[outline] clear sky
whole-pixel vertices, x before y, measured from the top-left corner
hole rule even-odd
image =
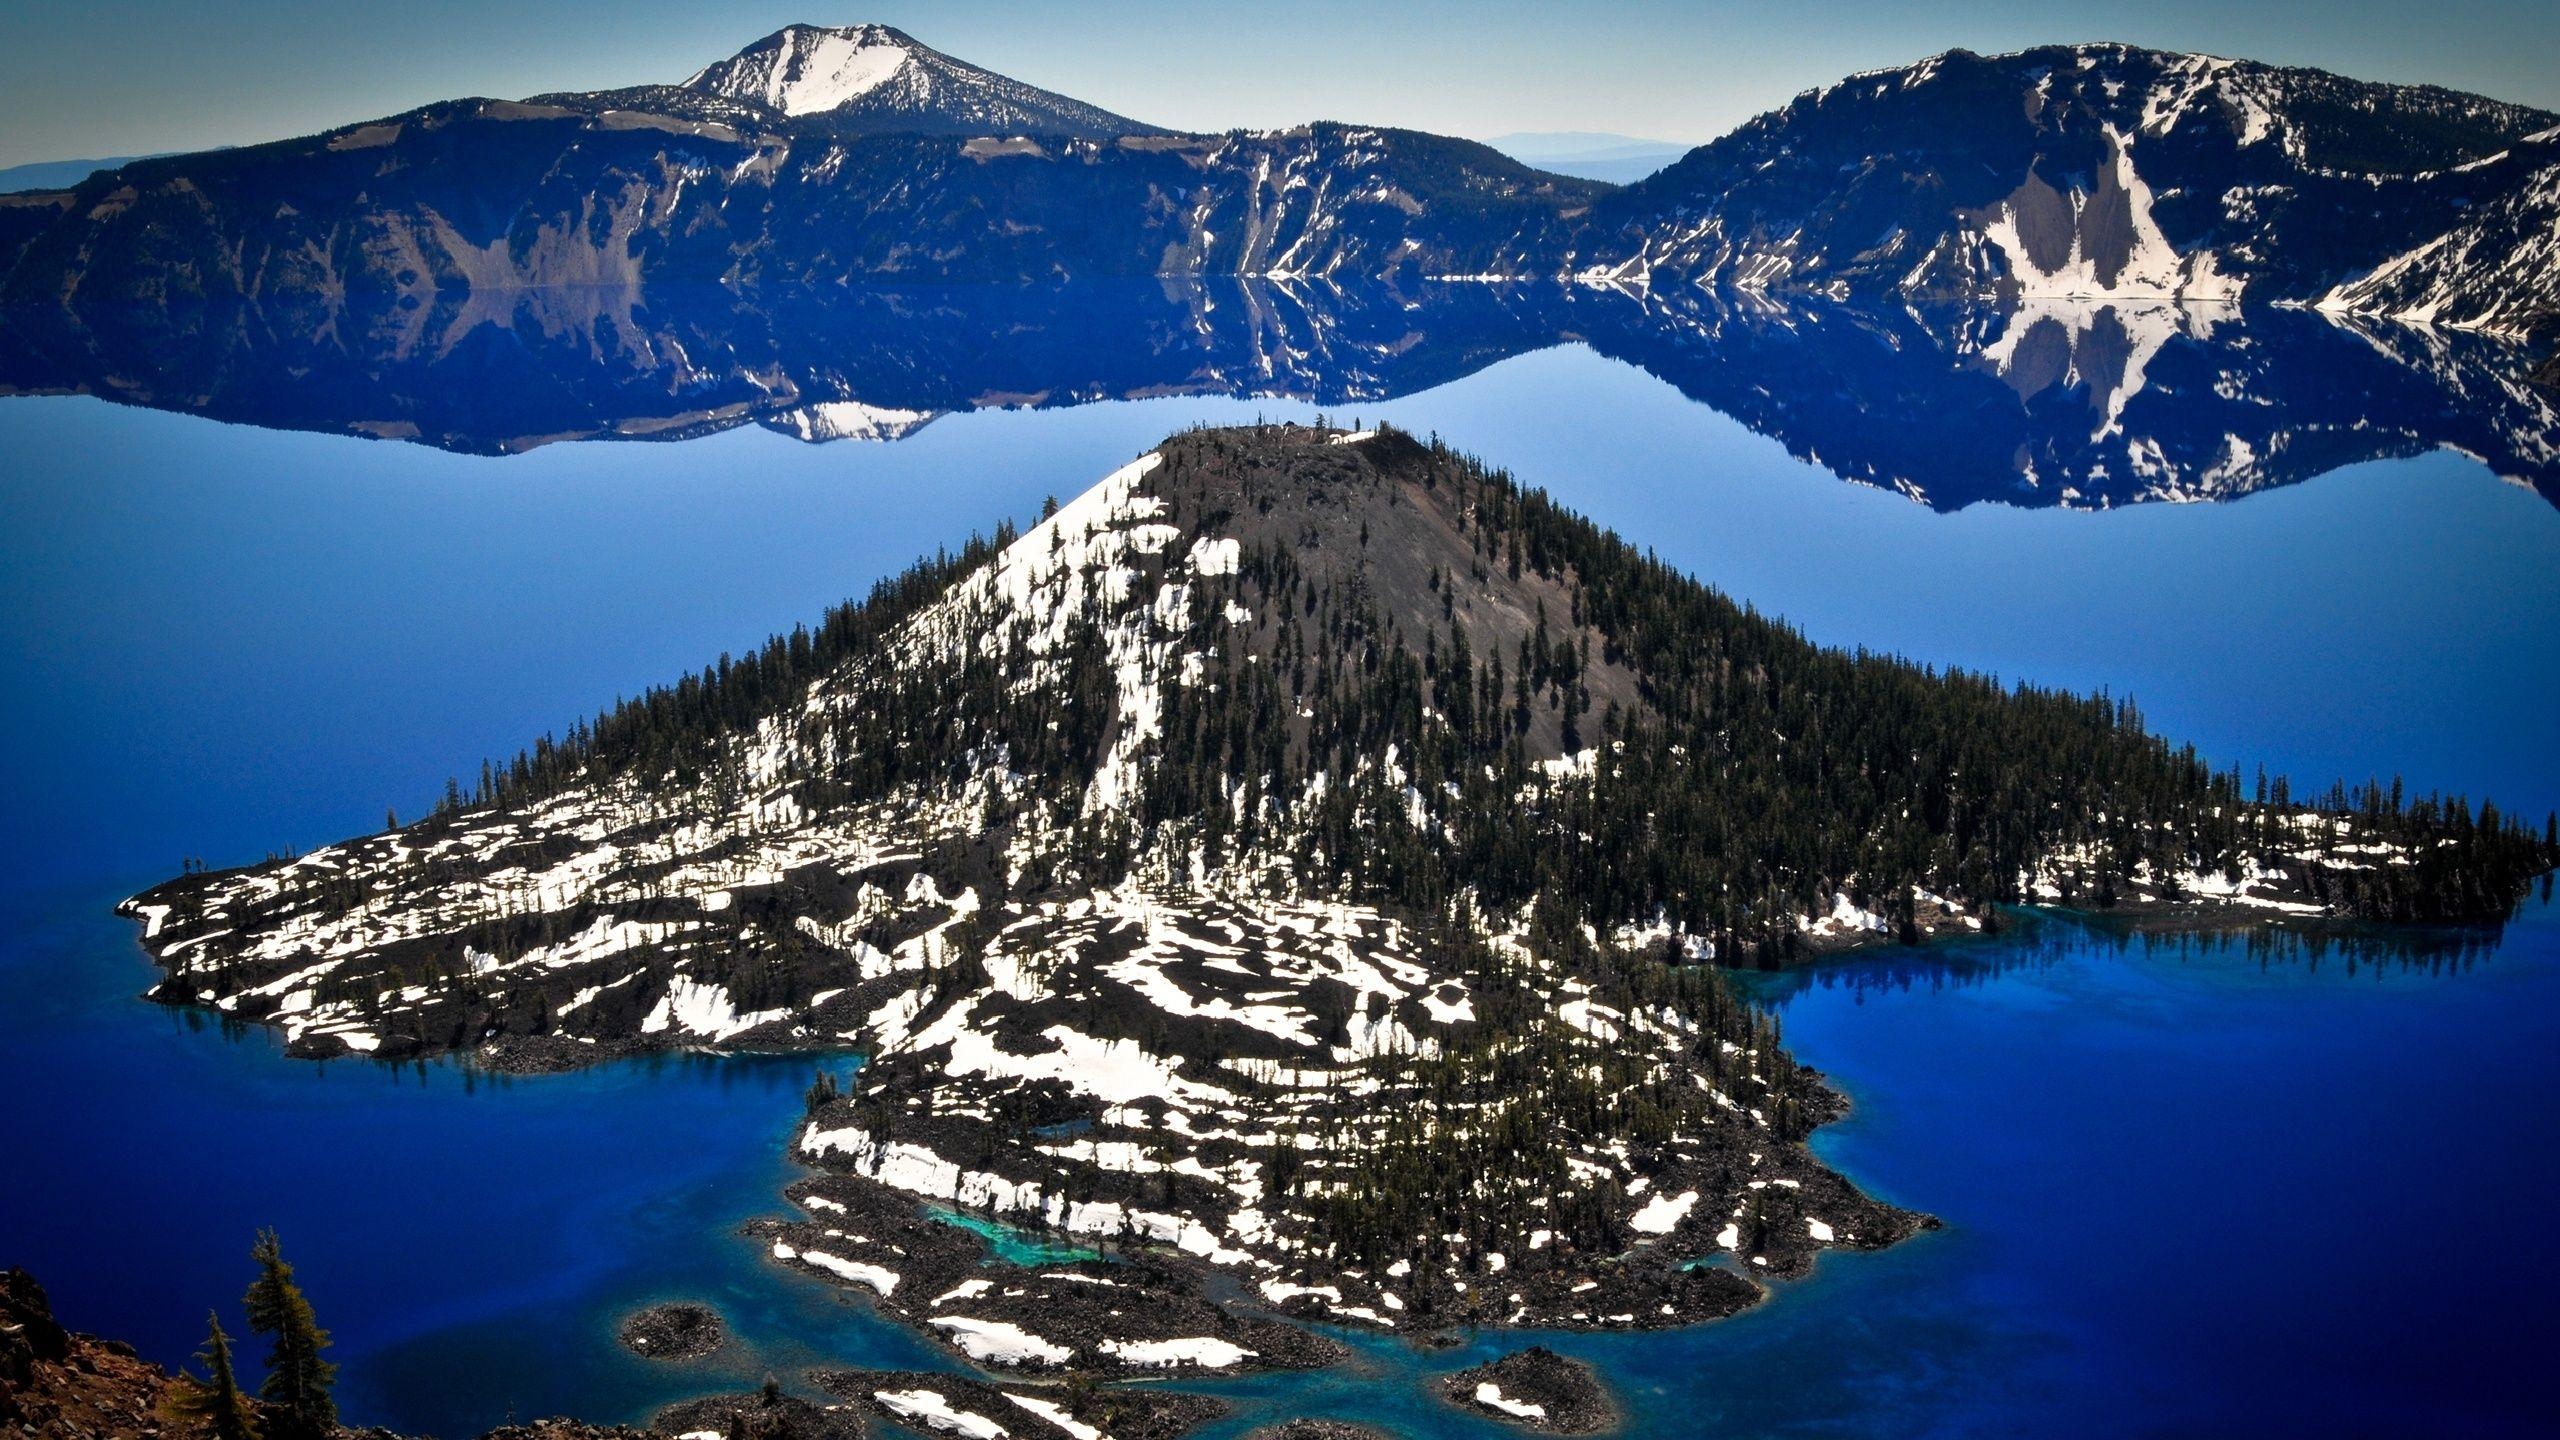
[[[278,139],[461,95],[511,96],[676,79],[787,23],[889,22],[947,53],[1154,123],[1198,129],[1275,126],[1328,117],[1483,137],[1518,130],[1596,130],[1689,142],[1704,140],[1812,85],[1959,46],[1990,52],[2056,41],[2106,39],[2328,68],[2361,78],[2441,84],[2560,109],[2560,4],[2550,0],[2169,0],[2165,1],[1827,0],[1743,4],[1708,0],[1602,0],[1598,3],[1276,0],[1230,6],[1205,0],[1042,0],[741,0],[0,0],[0,166]]]

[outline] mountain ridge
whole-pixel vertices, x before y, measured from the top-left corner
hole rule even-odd
[[[1202,136],[1128,135],[1113,140],[908,133],[796,136],[715,120],[521,102],[452,102],[303,140],[125,167],[68,192],[0,197],[0,299],[26,305],[225,302],[265,295],[389,294],[405,307],[453,293],[683,281],[775,289],[876,281],[1013,283],[1171,275],[1374,276],[1519,272],[1559,243],[1563,225],[1604,187],[1532,170],[1472,141],[1324,122],[1286,131]],[[171,255],[218,233],[221,249],[173,271]]]
[[[2312,300],[2440,230],[2447,209],[2497,196],[2518,179],[2495,153],[2554,123],[2550,113],[2433,87],[2393,86],[2218,57],[2104,44],[2038,47],[1993,57],[1959,50],[1808,91],[1601,203],[1594,228],[1624,236],[1600,255],[1601,274],[1891,294],[1900,298]]]
[[[0,299],[38,305],[266,293],[683,281],[754,286],[1211,274],[1410,282],[1432,276],[1923,299],[2312,304],[2525,337],[2553,326],[2551,256],[2536,237],[2553,204],[2541,138],[2560,116],[2433,87],[2378,85],[2312,71],[2114,45],[2045,47],[1996,58],[1958,51],[1810,91],[1623,190],[1540,172],[1474,143],[1386,128],[1327,124],[1213,136],[1161,132],[989,75],[886,31],[788,28],[681,85],[438,106],[252,152],[129,165],[70,190],[0,202]],[[944,74],[976,98],[941,111]]]

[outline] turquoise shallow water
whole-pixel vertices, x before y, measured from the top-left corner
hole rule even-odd
[[[1028,1266],[1067,1264],[1103,1258],[1101,1252],[1090,1247],[1060,1242],[1030,1230],[939,1206],[926,1206],[927,1212],[937,1220],[972,1232],[986,1241],[991,1259],[1006,1264]]]
[[[1176,426],[1307,407],[1192,400],[952,417],[897,445],[806,447],[754,430],[680,445],[568,445],[505,461],[238,428],[72,399],[0,403],[0,783],[0,1149],[31,1182],[0,1186],[0,1261],[35,1268],[72,1322],[183,1359],[207,1305],[236,1303],[253,1229],[278,1225],[339,1342],[350,1415],[450,1435],[537,1412],[634,1419],[663,1401],[817,1363],[939,1365],[935,1353],[826,1290],[769,1268],[734,1230],[777,1204],[806,1062],[678,1059],[500,1083],[451,1067],[307,1066],[131,999],[148,978],[110,903],[195,855],[226,864],[368,828],[536,731],[817,611],[934,545],[1073,491]],[[1801,1056],[1835,1074],[1858,1108],[1817,1143],[1864,1184],[1949,1226],[1881,1256],[1839,1256],[1739,1320],[1670,1336],[1556,1340],[1603,1365],[1648,1434],[2537,1434],[2550,1412],[2536,1381],[2559,1264],[2538,1217],[2553,1189],[2560,923],[2546,905],[2468,959],[2146,950],[2059,923],[1942,953],[1857,961],[1764,984]],[[1529,356],[1363,415],[1443,431],[1815,635],[2062,683],[2131,689],[2163,730],[2312,780],[2390,770],[2536,812],[2560,800],[2545,716],[2560,712],[2560,515],[2452,455],[2360,467],[2236,504],[2085,515],[1978,508],[1947,516],[1832,480],[1638,372],[1571,349]],[[1341,1371],[1219,1384],[1251,1418],[1305,1410],[1447,1433],[1490,1433],[1427,1400],[1415,1380],[1521,1342],[1508,1336],[1439,1356],[1368,1338]],[[748,1343],[729,1357],[671,1370],[621,1355],[609,1326],[629,1306],[683,1294],[718,1304]]]

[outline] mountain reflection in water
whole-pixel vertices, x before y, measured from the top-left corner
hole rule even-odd
[[[2530,354],[2476,334],[2337,320],[2303,310],[2041,300],[2015,308],[1862,308],[1815,297],[1450,282],[1402,290],[1246,280],[844,290],[759,297],[723,288],[481,290],[433,307],[305,295],[254,307],[0,310],[0,394],[74,393],[276,428],[370,435],[496,455],[573,439],[682,439],[754,423],[809,441],[898,439],[952,411],[1196,395],[1352,404],[1411,395],[1527,352],[1576,343],[1637,367],[1838,475],[1950,510],[1988,499],[2023,507],[2105,508],[2144,501],[2226,499],[2300,481],[2358,462],[2451,447],[2560,504],[2560,393],[2529,382]]]
[[[1862,993],[1960,989],[1990,985],[2010,975],[2098,958],[2152,965],[2187,965],[2233,971],[2298,971],[2307,976],[2326,972],[2348,976],[2459,975],[2494,961],[2504,941],[2504,925],[2391,927],[2324,920],[2244,924],[2228,921],[2199,926],[2098,912],[2020,909],[2006,912],[2008,926],[1999,933],[1924,946],[1882,949],[1846,962],[1747,975],[1745,985],[1763,1003],[1777,1003],[1810,990]],[[2553,878],[2545,876],[2537,892],[2547,907]]]

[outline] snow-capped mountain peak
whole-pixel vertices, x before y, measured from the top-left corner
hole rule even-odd
[[[685,79],[680,89],[761,107],[791,119],[821,119],[839,130],[1008,135],[1059,135],[1099,138],[1154,132],[1155,128],[945,55],[888,25],[865,24],[841,27],[790,25]]]
[[[901,32],[886,26],[816,27],[794,25],[769,36],[730,58],[705,68],[683,82],[684,88],[760,102],[791,117],[834,109],[881,86],[910,62],[917,45]]]

